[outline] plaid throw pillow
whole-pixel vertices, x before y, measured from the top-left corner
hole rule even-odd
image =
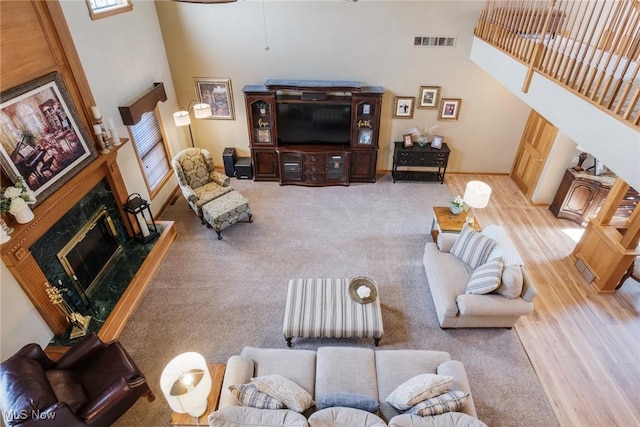
[[[285,405],[279,400],[260,391],[252,384],[235,384],[228,387],[231,393],[242,406],[252,407],[262,409],[284,409]]]
[[[482,235],[465,224],[460,234],[453,245],[450,252],[451,253],[474,269],[485,263],[489,254],[495,245],[495,241]]]
[[[422,416],[429,416],[442,414],[446,412],[454,412],[459,410],[465,403],[469,394],[468,392],[460,391],[451,391],[423,401],[414,406],[404,413]]]

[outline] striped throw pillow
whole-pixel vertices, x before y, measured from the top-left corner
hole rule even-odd
[[[236,384],[229,386],[229,389],[240,405],[262,409],[284,409],[285,407],[284,403],[277,399],[267,394],[260,391],[252,384]]]
[[[474,269],[481,265],[486,261],[489,254],[495,245],[495,241],[485,236],[469,227],[465,224],[460,234],[451,248],[450,253],[454,255]]]
[[[475,269],[468,282],[466,288],[466,294],[485,294],[494,291],[500,287],[502,274],[504,266],[504,262],[502,258],[498,258],[493,260],[489,261]]]
[[[459,410],[465,403],[469,394],[468,392],[462,391],[451,391],[423,401],[417,404],[404,413],[422,416],[429,416],[442,414],[448,412],[454,412]]]

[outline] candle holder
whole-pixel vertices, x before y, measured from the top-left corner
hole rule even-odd
[[[74,311],[63,298],[59,289],[51,285],[47,282],[45,282],[45,286],[46,292],[52,304],[57,305],[63,313],[73,328],[70,334],[70,338],[73,339],[81,337],[87,334],[91,318],[91,316],[89,315],[84,316],[79,313]]]

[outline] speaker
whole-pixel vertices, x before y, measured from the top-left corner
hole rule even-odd
[[[224,149],[222,156],[225,170],[225,174],[230,177],[235,176],[235,171],[234,164],[235,166],[236,157],[235,148],[231,147],[228,147]]]
[[[324,101],[328,99],[328,97],[327,93],[321,92],[303,92],[301,96],[301,99],[305,101]]]
[[[239,157],[236,162],[235,165],[236,178],[241,179],[253,179],[251,158],[247,157]]]

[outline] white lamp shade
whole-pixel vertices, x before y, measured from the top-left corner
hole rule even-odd
[[[184,110],[180,110],[182,111],[175,112],[173,115],[175,125],[179,127],[184,126],[190,125],[191,123],[188,111]]]
[[[469,181],[466,186],[465,191],[463,198],[467,205],[473,208],[485,208],[488,204],[492,190],[486,183],[479,181]]]
[[[587,150],[585,148],[578,144],[576,147],[576,150],[583,152],[587,152]]]
[[[174,412],[183,413],[188,413],[195,417],[200,416],[206,411],[207,399],[211,390],[212,383],[207,364],[203,356],[194,352],[186,352],[177,356],[169,362],[162,372],[160,380],[161,389],[169,405]],[[188,372],[194,370],[202,370],[204,374],[200,380],[191,385],[188,379],[189,377]],[[184,389],[182,394],[171,393],[176,382],[180,382]]]
[[[193,108],[195,116],[198,119],[206,118],[211,117],[212,113],[210,105],[205,103],[197,103],[199,104],[195,104]]]

